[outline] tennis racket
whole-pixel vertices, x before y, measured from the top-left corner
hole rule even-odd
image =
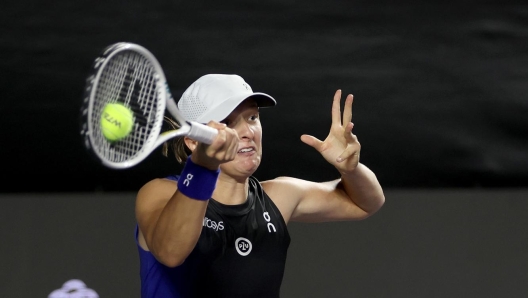
[[[148,157],[151,152],[160,145],[172,138],[180,136],[187,136],[197,141],[210,144],[219,132],[215,129],[193,121],[187,121],[180,112],[172,96],[162,68],[153,54],[145,48],[137,44],[125,42],[119,42],[106,47],[94,61],[92,72],[87,78],[86,87],[81,109],[81,134],[86,149],[94,155],[105,166],[115,169],[123,169],[133,167]],[[103,133],[101,122],[105,108],[109,104],[119,104],[126,107],[133,114],[130,131],[126,136],[119,140],[109,140]],[[171,113],[179,128],[161,132],[166,110]]]

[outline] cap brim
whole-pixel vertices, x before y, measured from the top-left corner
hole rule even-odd
[[[212,120],[219,122],[223,120],[239,105],[245,100],[249,98],[253,98],[257,104],[258,107],[271,107],[276,105],[276,100],[268,94],[257,92],[235,96],[234,96],[225,101],[219,106],[213,108],[208,111],[202,115],[194,121],[201,123],[207,123]]]
[[[252,97],[250,98],[254,98],[259,108],[260,107],[271,107],[276,105],[276,100],[272,97],[270,95],[263,93],[257,92],[245,98],[246,99]]]

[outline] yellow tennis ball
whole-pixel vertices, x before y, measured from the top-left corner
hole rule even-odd
[[[108,141],[113,142],[118,141],[124,138],[129,135],[132,130],[134,122],[134,116],[132,111],[127,107],[122,104],[118,103],[107,103],[103,109],[101,116],[100,123],[103,135]]]

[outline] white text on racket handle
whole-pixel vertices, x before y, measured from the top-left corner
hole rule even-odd
[[[202,143],[211,144],[218,133],[218,130],[200,123],[192,121],[188,121],[191,126],[190,130],[188,134],[188,137]]]

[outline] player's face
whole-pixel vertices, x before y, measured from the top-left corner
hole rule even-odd
[[[254,100],[250,98],[240,104],[227,118],[222,121],[230,128],[235,129],[239,137],[239,143],[237,155],[233,161],[221,165],[221,171],[237,176],[241,175],[246,176],[253,174],[256,170],[261,162],[262,150],[262,127],[260,122],[258,106]]]

